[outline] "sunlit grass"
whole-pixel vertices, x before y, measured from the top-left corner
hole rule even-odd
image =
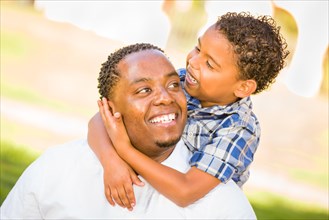
[[[56,111],[63,112],[72,112],[72,107],[66,103],[65,103],[51,99],[29,88],[25,88],[21,86],[18,86],[1,82],[1,96],[22,102],[41,106],[48,107]]]
[[[8,58],[16,58],[22,57],[27,54],[30,49],[30,43],[26,37],[27,36],[21,35],[23,34],[12,33],[7,31],[3,31],[3,28],[1,31],[1,38],[0,36],[1,42],[0,40],[1,46],[1,59]]]
[[[307,201],[303,202],[304,201],[299,201],[286,198],[281,195],[276,195],[269,192],[260,191],[250,194],[246,193],[254,209],[259,220],[264,219],[271,219],[275,220],[282,219],[296,219],[300,220],[305,219],[310,219],[314,220],[319,219],[328,219],[329,215],[327,210],[323,208],[313,205],[308,204]]]
[[[37,91],[32,88],[28,88],[21,85],[15,85],[11,83],[3,83],[4,80],[1,80],[0,86],[1,92],[1,97],[7,98],[13,100],[23,103],[40,107],[44,107],[50,109],[51,111],[55,111],[61,113],[72,113],[90,117],[91,113],[90,109],[86,108],[79,108],[79,111],[76,111],[77,107],[76,105],[58,99],[50,98],[43,94]]]
[[[298,181],[303,182],[309,183],[323,188],[323,189],[327,189],[329,184],[328,183],[328,172],[327,174],[326,170],[318,170],[308,171],[300,169],[292,168],[290,168],[289,171],[290,175],[295,179]]]
[[[27,123],[18,123],[12,120],[5,117],[1,117],[1,128],[0,132],[2,140],[7,140],[19,144],[24,143],[28,143],[28,146],[40,152],[49,147],[65,141],[70,138],[64,135],[60,136],[58,134],[54,140],[54,134],[48,130],[41,127],[37,127]]]
[[[0,150],[1,154],[0,166],[1,164],[0,171],[1,176],[0,187],[0,197],[1,205],[7,195],[16,182],[18,178],[29,164],[34,161],[38,154],[38,153],[32,150],[25,147],[15,145],[9,142],[1,140],[1,146]]]

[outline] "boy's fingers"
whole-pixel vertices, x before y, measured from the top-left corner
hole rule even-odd
[[[118,190],[111,190],[111,195],[113,199],[115,202],[116,203],[120,206],[125,208],[125,206],[122,202],[117,191]]]
[[[112,115],[112,111],[111,113],[110,108],[106,99],[107,98],[103,98],[102,100],[103,106],[103,112],[107,119],[110,120],[111,120]]]
[[[125,186],[125,190],[128,200],[129,203],[131,207],[134,207],[136,203],[133,189],[132,184],[126,184]]]
[[[99,99],[97,102],[98,103],[99,111],[100,114],[103,121],[107,121],[106,120],[104,113],[104,108],[102,103]]]
[[[110,205],[115,206],[115,204],[112,198],[110,189],[107,187],[105,187],[105,192],[106,198],[110,204]]]
[[[138,176],[133,172],[132,174],[131,172],[131,175],[132,183],[138,186],[144,186],[144,182],[142,182]]]
[[[127,197],[125,189],[122,187],[121,187],[119,191],[118,189],[118,193],[122,203],[124,204],[124,208],[125,207],[129,210],[133,209],[132,208],[130,203]]]

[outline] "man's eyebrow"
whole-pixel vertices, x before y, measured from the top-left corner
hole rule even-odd
[[[152,79],[148,77],[141,77],[143,78],[139,78],[132,81],[131,84],[135,84],[137,83],[151,81]],[[179,78],[178,72],[177,74],[176,70],[173,71],[166,74],[164,75],[169,78],[170,77],[174,76],[178,76]]]
[[[142,77],[144,78],[139,78],[132,81],[131,84],[131,85],[136,84],[142,82],[147,82],[152,80],[153,79],[146,77]],[[171,71],[173,72],[170,72],[164,75],[168,78],[169,78],[173,76],[175,76],[179,77],[178,73],[175,71]]]
[[[151,80],[151,78],[143,77],[145,78],[139,78],[132,81],[131,84],[136,84],[142,82],[146,82]]]
[[[178,71],[173,71],[169,73],[168,72],[167,77],[178,76],[179,77],[178,73],[176,72]]]

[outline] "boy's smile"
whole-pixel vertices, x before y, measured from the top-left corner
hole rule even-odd
[[[198,82],[194,77],[191,72],[193,72],[189,69],[191,68],[187,68],[185,79],[187,81],[184,81],[188,84],[190,84],[190,86],[197,86]]]

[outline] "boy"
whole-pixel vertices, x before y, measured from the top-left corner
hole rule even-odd
[[[260,133],[259,123],[252,110],[250,95],[263,91],[273,83],[280,70],[284,67],[284,60],[288,55],[287,46],[279,31],[273,19],[267,16],[254,17],[247,13],[227,13],[219,18],[215,24],[209,27],[206,31],[198,40],[198,45],[188,54],[186,68],[178,71],[182,79],[188,102],[188,120],[182,137],[186,145],[193,153],[190,163],[191,167],[186,173],[176,171],[150,160],[143,154],[136,152],[131,144],[127,135],[119,113],[112,115],[106,99],[98,102],[101,116],[114,147],[118,154],[127,164],[120,160],[120,171],[110,171],[108,164],[112,161],[99,157],[104,169],[104,179],[107,198],[112,205],[116,203],[131,210],[135,203],[131,183],[143,185],[132,170],[139,174],[161,193],[177,204],[184,207],[198,200],[220,183],[225,183],[232,178],[240,187],[246,182],[249,176],[249,168],[259,143]],[[93,134],[89,128],[89,141],[90,145],[97,155],[109,155],[110,144],[102,125],[96,125],[98,132]],[[169,113],[150,119],[149,122],[165,127],[167,123],[175,123],[175,116]],[[106,176],[113,175],[126,176],[114,183],[107,181]],[[145,88],[145,94],[154,92]],[[99,132],[103,131],[103,137],[99,138]],[[97,123],[95,119],[89,123]]]

